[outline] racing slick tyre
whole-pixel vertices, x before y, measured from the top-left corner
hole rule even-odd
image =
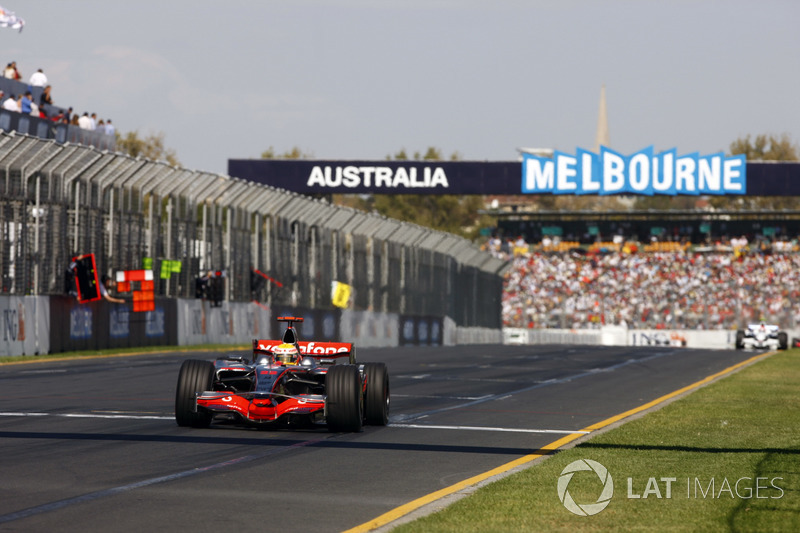
[[[736,334],[735,347],[737,349],[743,349],[744,345],[744,340],[745,334],[743,330],[737,330]]]
[[[785,350],[788,349],[788,334],[785,332],[779,332],[778,335],[778,340],[779,344],[778,348],[781,350]]]
[[[365,419],[367,424],[383,426],[387,425],[389,416],[390,394],[388,372],[385,363],[366,363],[363,368],[367,378],[365,405]]]
[[[354,365],[333,365],[328,371],[326,377],[326,389],[327,395],[326,406],[327,412],[326,419],[329,430],[333,432],[358,432],[362,430],[363,416],[363,397],[358,367]]]
[[[204,428],[210,425],[213,416],[210,412],[196,409],[196,393],[205,391],[212,390],[215,367],[212,362],[200,360],[187,360],[182,364],[178,378],[175,405],[175,416],[178,425],[199,428]]]

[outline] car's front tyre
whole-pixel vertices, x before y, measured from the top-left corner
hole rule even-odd
[[[779,346],[777,347],[781,350],[785,350],[788,349],[788,335],[787,333],[782,331],[778,333],[778,342]]]
[[[175,414],[177,425],[200,428],[209,427],[213,414],[196,408],[196,394],[212,389],[215,368],[212,362],[200,360],[187,360],[182,364],[179,374],[177,385],[175,405]]]
[[[388,371],[384,363],[365,363],[364,370],[367,380],[365,404],[365,416],[367,424],[374,425],[384,426],[388,424],[389,415],[390,397],[389,378]]]
[[[744,344],[745,332],[742,330],[737,330],[736,334],[735,347],[737,349],[742,349],[744,348]]]
[[[358,367],[354,365],[334,365],[329,368],[326,375],[326,419],[329,430],[335,432],[361,432],[363,421],[363,396],[361,386],[362,385]]]

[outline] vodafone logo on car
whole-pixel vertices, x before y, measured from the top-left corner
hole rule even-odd
[[[351,349],[351,345],[346,343],[315,343],[314,341],[306,343],[301,342],[299,348],[301,353],[305,355],[326,355],[340,353],[348,353]],[[259,344],[258,349],[264,351],[271,351],[279,344],[267,344],[262,341]]]

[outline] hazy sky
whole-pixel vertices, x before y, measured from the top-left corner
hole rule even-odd
[[[677,148],[679,153],[726,151],[732,141],[746,135],[787,133],[796,144],[800,138],[800,0],[649,1],[645,0],[523,1],[485,0],[220,1],[0,0],[0,5],[26,20],[23,32],[0,28],[0,63],[16,60],[25,81],[39,67],[48,75],[55,103],[113,119],[119,132],[164,133],[166,145],[175,150],[183,167],[226,174],[228,158],[256,158],[271,145],[280,153],[295,146],[319,159],[381,159],[402,149],[424,152],[431,145],[471,160],[513,161],[520,146],[552,148],[573,153],[576,147],[593,148],[601,86],[606,85],[611,147],[626,154],[653,144],[657,150]]]

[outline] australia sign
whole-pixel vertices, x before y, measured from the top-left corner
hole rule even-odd
[[[575,155],[556,151],[551,159],[524,153],[522,163],[522,192],[532,194],[589,194],[600,195],[623,194],[652,195],[746,195],[746,166],[745,155],[727,156],[721,153],[703,156],[697,154],[679,155],[675,149],[656,154],[652,146],[630,155],[624,155],[602,146],[598,154],[578,148]]]

